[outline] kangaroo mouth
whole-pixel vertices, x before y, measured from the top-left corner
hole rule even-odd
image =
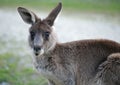
[[[34,52],[34,53],[37,57],[39,54],[38,52]]]
[[[34,51],[35,56],[39,56],[43,54],[44,54],[44,49],[42,49],[38,51]]]

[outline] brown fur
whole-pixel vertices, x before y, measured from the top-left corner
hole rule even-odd
[[[35,55],[34,58],[35,59],[34,63],[35,67],[44,77],[48,79],[49,83],[49,85],[120,85],[120,44],[116,42],[109,40],[86,40],[76,41],[65,43],[59,43],[57,40],[56,36],[52,27],[54,23],[54,21],[61,9],[62,5],[60,2],[57,7],[54,9],[52,11],[48,16],[46,19],[42,20],[38,18],[37,17],[34,13],[24,8],[20,7],[18,9],[19,12],[24,21],[28,23],[32,24],[30,31],[35,32],[33,41],[30,33],[29,40],[30,45],[36,52],[36,47],[40,48],[39,49],[39,54],[41,55]],[[44,52],[40,52],[41,48]],[[48,33],[49,31],[49,35],[48,37]],[[45,38],[47,37],[48,39]]]

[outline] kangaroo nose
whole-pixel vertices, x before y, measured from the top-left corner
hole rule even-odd
[[[40,48],[42,47],[37,47],[39,46],[35,47],[34,46],[34,51],[36,51],[36,52],[42,49]]]

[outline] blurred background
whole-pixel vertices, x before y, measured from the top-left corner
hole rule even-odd
[[[21,6],[29,9],[35,12],[38,16],[42,18],[42,19],[46,17],[50,12],[58,3],[58,2],[62,2],[63,6],[63,8],[55,23],[55,29],[58,35],[59,41],[60,42],[67,42],[76,40],[89,39],[107,39],[114,40],[118,42],[120,42],[120,0],[0,0],[0,85],[47,85],[47,80],[42,77],[34,68],[32,64],[32,52],[29,47],[28,44],[28,29],[31,26],[23,22],[17,11],[17,7]]]

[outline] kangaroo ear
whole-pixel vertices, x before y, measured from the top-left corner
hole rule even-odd
[[[59,3],[50,13],[46,19],[45,20],[51,27],[53,25],[56,18],[60,11],[62,7],[62,3]]]
[[[17,9],[24,22],[29,23],[27,24],[32,24],[36,22],[37,18],[37,17],[34,13],[30,11],[25,8],[21,7],[17,7],[19,8]]]

